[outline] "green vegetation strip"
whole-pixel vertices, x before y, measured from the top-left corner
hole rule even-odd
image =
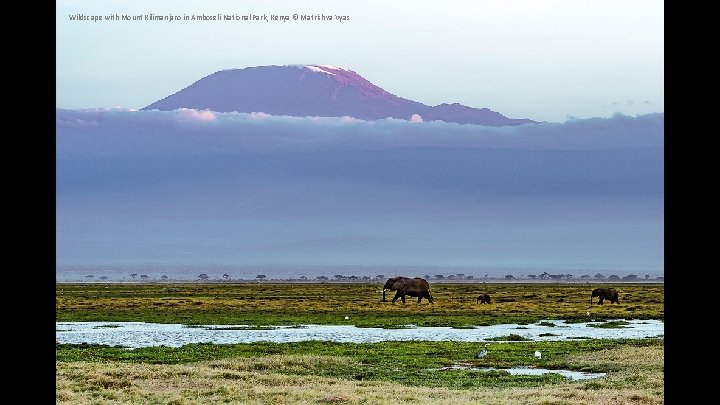
[[[279,364],[269,372],[303,376],[311,375],[353,380],[391,381],[413,386],[463,388],[520,386],[531,387],[566,382],[564,378],[554,374],[538,376],[510,375],[506,373],[480,373],[470,370],[439,370],[445,366],[460,364],[482,367],[504,368],[518,366],[529,366],[599,372],[619,371],[628,364],[609,362],[592,365],[578,364],[572,360],[573,356],[625,347],[662,349],[663,341],[656,339],[636,340],[609,340],[497,343],[486,344],[467,342],[386,342],[366,344],[319,342],[273,343],[268,342],[224,345],[208,344],[191,344],[179,348],[155,347],[128,350],[123,348],[98,345],[57,344],[55,357],[59,363],[76,362],[106,363],[112,361],[134,363],[165,364],[181,364],[242,358],[251,359],[245,367],[252,371],[263,371],[267,365],[263,360],[275,356]],[[327,360],[299,366],[297,356],[318,356]],[[487,349],[487,356],[476,360],[477,351]],[[534,359],[534,351],[542,351],[542,359]]]

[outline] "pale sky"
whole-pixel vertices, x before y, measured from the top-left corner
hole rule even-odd
[[[393,94],[430,105],[458,102],[476,108],[486,107],[510,117],[559,122],[569,118],[607,117],[616,112],[633,115],[664,111],[664,1],[574,0],[498,0],[389,2],[373,0],[331,1],[306,1],[140,0],[57,0],[56,5],[56,107],[61,108],[125,107],[139,109],[167,96],[218,70],[267,65],[306,64],[327,64],[347,67]],[[290,16],[290,21],[106,21],[71,21],[69,15],[80,14],[103,17],[109,14],[178,16],[205,14],[274,14]],[[293,14],[349,16],[349,21],[292,21]]]

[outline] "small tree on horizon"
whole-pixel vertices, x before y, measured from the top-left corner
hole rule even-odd
[[[206,273],[202,273],[198,275],[198,278],[201,280],[205,281],[209,279],[209,277]]]
[[[266,277],[266,275],[265,275],[260,274],[256,276],[256,279],[260,280],[264,280]]]

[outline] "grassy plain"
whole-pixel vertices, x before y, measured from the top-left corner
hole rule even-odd
[[[430,288],[436,304],[430,304],[424,299],[419,305],[414,298],[403,304],[399,301],[391,303],[392,293],[388,292],[388,302],[381,302],[381,284],[273,284],[240,284],[222,283],[199,284],[58,284],[56,288],[56,321],[137,321],[191,324],[283,325],[306,324],[350,324],[363,327],[405,325],[462,327],[503,323],[533,323],[543,319],[563,319],[581,322],[593,319],[664,319],[664,284],[626,284],[615,286],[619,293],[621,304],[594,304],[589,310],[590,292],[601,285],[581,284],[506,284],[502,283],[452,284],[433,283]],[[491,294],[492,304],[476,304],[476,298],[481,292]]]
[[[156,347],[131,350],[115,347],[88,345],[56,345],[56,403],[71,404],[429,404],[664,404],[664,343],[662,339],[592,340],[489,342],[407,342],[386,342],[367,344],[320,342],[230,344],[226,345],[194,344],[178,348]],[[542,319],[569,319],[574,320],[634,318],[664,319],[662,284],[619,284],[621,304],[596,306],[588,310],[590,292],[595,286],[579,284],[433,284],[431,288],[436,304],[410,302],[406,304],[381,302],[380,284],[58,284],[56,305],[57,321],[140,321],[194,324],[225,324],[270,325],[312,323],[391,327],[411,323],[419,325],[467,326],[510,322],[537,322]],[[499,368],[526,366],[608,373],[605,377],[573,382],[555,374],[521,376],[499,371],[482,372],[464,369],[442,370],[452,364]],[[475,304],[475,298],[481,292],[492,295],[493,304]],[[476,360],[475,355],[482,348],[489,350],[485,357]],[[543,353],[541,360],[533,357],[536,350]]]

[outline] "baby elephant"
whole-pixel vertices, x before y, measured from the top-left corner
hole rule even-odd
[[[491,297],[487,294],[482,294],[477,297],[476,303],[481,303],[486,304],[484,303],[490,304],[491,302]]]
[[[619,299],[618,292],[613,288],[597,288],[592,291],[591,296],[590,305],[592,305],[592,301],[593,297],[599,297],[598,305],[603,305],[603,301],[606,299],[609,299],[611,303],[619,303]]]

